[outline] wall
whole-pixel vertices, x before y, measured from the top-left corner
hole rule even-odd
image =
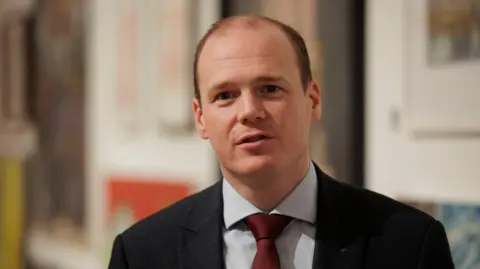
[[[366,107],[367,133],[366,138],[367,168],[366,187],[396,198],[409,198],[426,201],[480,202],[478,174],[480,176],[480,139],[474,135],[449,135],[419,139],[412,128],[416,116],[411,114],[409,97],[412,89],[412,63],[422,61],[411,57],[412,42],[420,42],[421,40],[408,38],[424,27],[417,24],[418,18],[412,15],[418,15],[418,10],[425,10],[423,4],[427,1],[381,0],[369,0],[367,7],[367,66]],[[459,76],[452,76],[446,81],[450,85],[456,85],[449,92],[439,91],[435,94],[452,101],[441,109],[455,112],[464,110],[468,103],[455,102],[457,95],[472,93],[462,99],[477,98],[478,93],[473,93],[474,88],[464,89],[465,81],[471,81],[473,85],[480,85],[478,78],[480,70],[478,61],[471,63],[452,65],[451,69],[456,68],[468,67],[467,71],[462,72]],[[478,123],[480,112],[477,107],[468,118]],[[430,109],[426,113],[434,117],[439,110]],[[425,92],[436,92],[431,88],[424,88]],[[431,97],[433,103],[436,97],[434,93]],[[455,122],[449,121],[453,130]],[[424,108],[430,107],[425,103]]]

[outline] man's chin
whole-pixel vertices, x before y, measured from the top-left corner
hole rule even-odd
[[[265,172],[269,170],[274,169],[278,164],[278,160],[273,156],[263,155],[261,156],[252,156],[244,157],[236,163],[235,167],[236,166],[238,170],[238,173],[245,174],[245,175],[252,174],[252,175]]]

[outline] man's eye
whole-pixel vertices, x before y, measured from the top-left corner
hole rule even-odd
[[[280,87],[273,85],[267,85],[265,86],[264,86],[262,90],[267,93],[275,93],[279,91],[280,89]]]
[[[219,93],[216,97],[216,99],[221,100],[227,100],[231,98],[233,98],[233,94],[230,92],[223,92]]]

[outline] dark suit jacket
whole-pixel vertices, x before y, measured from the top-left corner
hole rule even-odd
[[[424,213],[376,193],[342,183],[331,178],[316,167],[318,179],[318,198],[315,255],[313,268],[326,269],[334,268],[405,269],[431,269],[454,268],[445,231],[441,223]],[[211,187],[158,212],[134,225],[118,236],[114,242],[109,269],[218,269],[225,268],[223,257],[223,210],[221,181]]]

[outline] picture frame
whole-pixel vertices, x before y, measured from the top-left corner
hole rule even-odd
[[[171,1],[143,1],[121,0],[116,7],[116,38],[118,39],[116,51],[117,56],[116,93],[114,108],[118,129],[123,136],[129,138],[151,136],[172,138],[173,137],[191,136],[194,130],[194,123],[191,102],[194,96],[192,74],[193,70],[192,66],[195,46],[198,38],[198,10],[195,3],[187,0]]]
[[[105,264],[107,265],[111,252],[112,243],[117,235],[121,233],[134,224],[162,209],[194,193],[195,189],[192,179],[184,178],[163,178],[156,176],[154,177],[131,175],[114,174],[108,177],[106,184],[105,203],[106,207],[105,226],[106,236]]]
[[[480,264],[480,204],[471,202],[440,201],[410,198],[406,197],[398,199],[406,204],[422,211],[428,214],[439,221],[445,228],[450,247],[455,268],[463,269],[474,268],[478,268]]]
[[[406,91],[403,96],[406,104],[406,125],[413,139],[480,139],[480,119],[476,115],[480,115],[480,108],[477,101],[480,100],[480,92],[477,87],[480,83],[480,61],[478,54],[480,50],[479,35],[480,23],[474,14],[480,14],[480,0],[463,0],[459,1],[441,0],[408,0],[406,4],[407,25],[406,30],[407,49],[406,70]]]

